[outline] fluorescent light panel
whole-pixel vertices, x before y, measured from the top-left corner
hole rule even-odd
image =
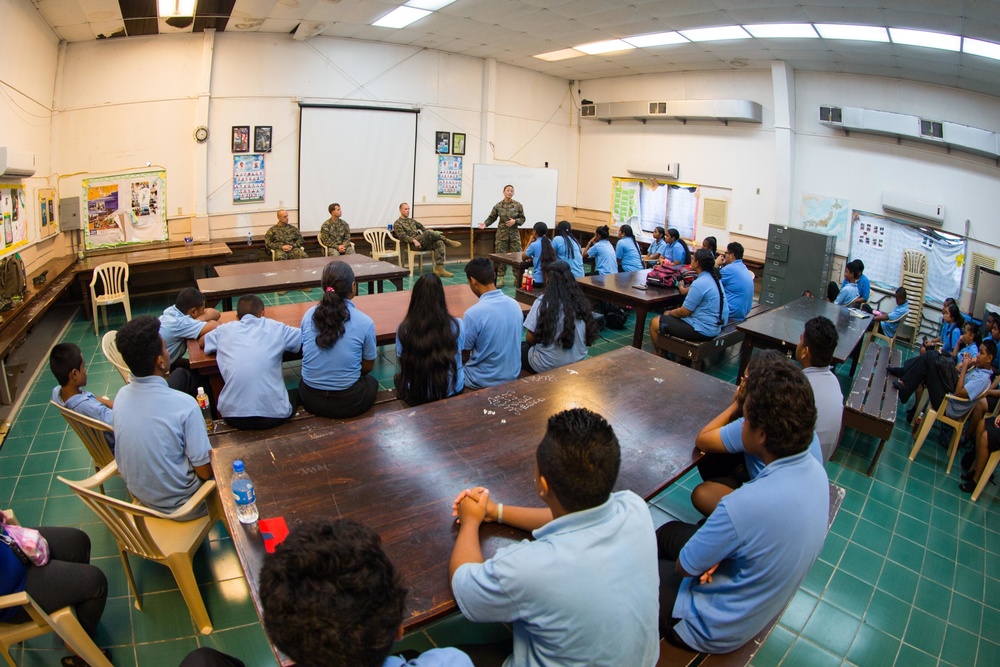
[[[400,29],[409,25],[414,22],[427,16],[433,12],[427,10],[404,6],[400,6],[373,23],[372,25],[382,27]]]
[[[699,28],[679,31],[681,35],[693,42],[712,41],[718,41],[738,39],[749,39],[751,35],[739,26],[719,26],[717,27]]]
[[[898,44],[915,46],[953,51],[959,51],[961,47],[961,38],[956,35],[925,31],[895,28],[888,28],[893,43]]]
[[[195,0],[158,0],[157,4],[158,10],[158,15],[160,18],[181,17],[189,17],[194,15]]]
[[[963,51],[968,54],[999,60],[1000,60],[1000,44],[968,38],[964,38],[963,43]]]
[[[410,0],[404,4],[409,7],[433,11],[438,10],[454,2],[456,0]]]
[[[888,31],[882,26],[872,26],[837,24],[814,24],[815,28],[823,39],[834,39],[881,42],[889,43]]]
[[[583,56],[583,53],[572,48],[568,48],[551,52],[536,55],[532,57],[551,62],[563,60]]]
[[[635,47],[643,48],[684,43],[689,42],[686,38],[676,32],[671,31],[624,38],[622,40]]]
[[[769,24],[743,25],[742,27],[755,38],[817,38],[818,36],[815,30],[811,24],[805,23],[803,24]]]
[[[593,55],[630,50],[636,47],[619,39],[613,39],[581,45],[572,48],[592,56]]]

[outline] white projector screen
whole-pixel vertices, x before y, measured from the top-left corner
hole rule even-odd
[[[417,117],[417,111],[302,105],[300,109],[299,181],[298,212],[300,231],[316,233],[328,216],[328,206],[335,202],[341,205],[343,218],[355,232],[372,227],[385,227],[399,217],[398,207],[401,202],[413,202]]]
[[[514,200],[522,204],[526,219],[521,227],[530,229],[537,221],[545,222],[551,231],[555,225],[557,203],[558,173],[557,169],[524,167],[498,164],[475,163],[473,167],[472,226],[476,227],[486,219],[495,204],[503,199],[503,187],[509,183],[515,187]],[[493,228],[497,227],[499,220],[490,225]]]

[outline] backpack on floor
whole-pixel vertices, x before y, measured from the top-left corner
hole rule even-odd
[[[625,328],[628,317],[628,312],[620,306],[607,302],[601,301],[597,309],[604,317],[606,326],[611,329],[620,330]]]

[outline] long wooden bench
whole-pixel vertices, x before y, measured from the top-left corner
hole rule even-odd
[[[784,612],[783,608],[753,639],[734,651],[723,654],[707,654],[688,651],[674,646],[664,639],[660,640],[660,655],[655,667],[692,667],[696,665],[703,667],[737,667],[749,665],[768,637]],[[842,504],[846,490],[831,483],[829,486],[830,502],[828,521],[828,533]]]
[[[730,347],[742,343],[744,336],[736,327],[743,321],[732,321],[721,329],[720,335],[709,341],[696,342],[670,336],[665,336],[654,332],[652,336],[653,344],[657,354],[664,358],[667,353],[672,353],[688,361],[693,369],[698,370],[702,368],[705,359]],[[750,310],[746,319],[751,318],[770,309],[769,305],[759,304]]]
[[[859,372],[854,379],[850,394],[844,407],[841,432],[838,441],[842,438],[844,428],[850,428],[881,439],[867,471],[868,476],[872,475],[886,442],[891,435],[896,420],[898,392],[892,383],[892,378],[887,371],[888,367],[901,365],[901,351],[897,349],[890,351],[888,347],[873,343],[869,345]]]

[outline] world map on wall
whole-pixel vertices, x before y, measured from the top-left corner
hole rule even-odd
[[[837,239],[836,254],[847,255],[850,227],[850,209],[848,200],[811,194],[803,194],[800,209],[800,221],[803,229],[815,231],[828,235],[834,235]]]

